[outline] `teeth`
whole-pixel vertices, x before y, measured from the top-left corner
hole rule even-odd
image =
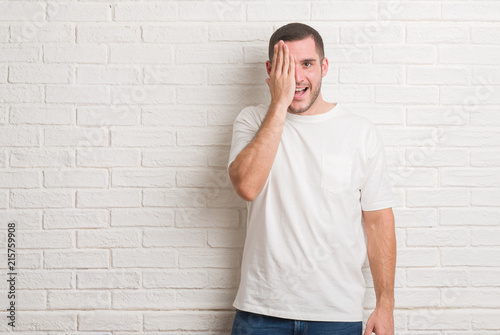
[[[306,89],[307,88],[304,88],[300,89],[296,89],[295,92],[305,91]]]

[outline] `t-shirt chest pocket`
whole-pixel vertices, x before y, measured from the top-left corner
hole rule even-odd
[[[349,190],[351,186],[352,159],[350,156],[342,154],[322,154],[321,177],[321,188],[322,188],[334,194],[343,192]]]

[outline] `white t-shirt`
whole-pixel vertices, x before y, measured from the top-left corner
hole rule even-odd
[[[320,321],[362,321],[365,283],[361,270],[367,255],[362,215],[362,210],[369,211],[393,207],[394,200],[382,142],[373,122],[348,110],[339,103],[327,113],[315,115],[302,115],[287,113],[280,143],[270,174],[262,191],[252,202],[247,202],[247,231],[243,254],[240,285],[233,306],[238,309],[255,313],[290,319]],[[245,107],[234,121],[232,143],[228,166],[253,138],[267,113],[268,105]]]

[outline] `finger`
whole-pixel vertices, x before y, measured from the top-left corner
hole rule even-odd
[[[283,61],[283,45],[281,40],[278,49],[278,54],[277,63],[276,72],[278,75],[281,74],[282,67]]]
[[[291,54],[290,55],[290,60],[289,75],[293,77],[294,75],[295,77],[295,56]]]
[[[282,73],[288,74],[289,72],[289,50],[287,45],[285,44],[283,45],[284,51],[284,60],[283,64]]]
[[[276,43],[274,46],[274,50],[272,62],[271,75],[275,75],[274,74],[276,70],[277,57],[278,49],[278,44],[280,43]]]

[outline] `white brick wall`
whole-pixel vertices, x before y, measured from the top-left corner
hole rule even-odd
[[[500,1],[365,1],[175,0],[0,1],[0,235],[2,279],[6,277],[7,222],[17,223],[17,327],[24,334],[47,335],[61,332],[75,334],[229,334],[234,314],[232,303],[238,286],[246,216],[245,202],[236,196],[225,173],[234,119],[243,107],[269,101],[264,63],[267,57],[267,41],[275,28],[294,20],[315,26],[323,36],[331,70],[324,80],[323,93],[327,100],[347,103],[354,112],[374,120],[383,137],[398,205],[395,210],[398,244],[395,325],[397,335],[498,335],[500,326]],[[367,267],[366,318],[375,302],[372,279]],[[2,308],[6,307],[7,281],[1,280]],[[3,309],[0,332],[10,332]]]

